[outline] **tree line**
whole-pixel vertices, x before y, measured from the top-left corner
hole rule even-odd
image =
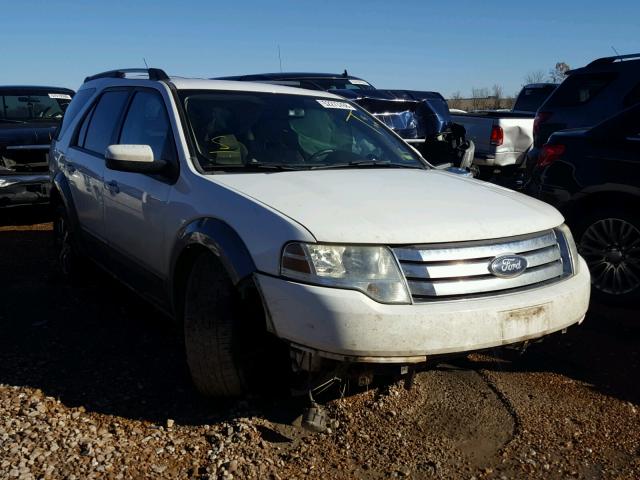
[[[514,106],[516,96],[519,92],[513,94],[505,95],[503,86],[497,83],[490,88],[484,87],[472,87],[470,95],[466,97],[459,91],[453,92],[448,99],[449,108],[465,110],[510,109]],[[558,62],[547,74],[542,70],[538,70],[527,73],[523,78],[523,86],[528,84],[539,83],[560,83],[565,77],[570,68],[568,64],[564,62]]]

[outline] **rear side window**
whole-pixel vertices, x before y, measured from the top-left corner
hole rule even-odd
[[[570,107],[583,105],[589,102],[610,84],[616,78],[617,74],[613,73],[589,73],[570,75],[558,88],[549,100],[547,106],[554,107]]]
[[[88,89],[80,90],[74,97],[64,114],[62,124],[57,133],[56,138],[59,139],[69,127],[73,120],[95,92],[95,88]]]
[[[104,156],[105,149],[112,143],[115,129],[129,95],[129,91],[108,91],[103,94],[95,107],[90,119],[86,132],[86,136],[82,145],[85,149]]]
[[[162,159],[168,161],[173,161],[175,157],[175,149],[169,120],[162,97],[158,93],[142,91],[136,93],[131,104],[122,128],[119,143],[124,144],[149,145],[153,151],[155,159]]]
[[[536,112],[542,104],[556,88],[555,86],[546,86],[542,87],[524,87],[517,99],[513,108],[514,111],[532,112]]]

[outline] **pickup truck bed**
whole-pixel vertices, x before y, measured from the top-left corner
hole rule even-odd
[[[534,114],[527,112],[477,112],[475,113],[453,114],[451,120],[464,126],[466,130],[466,138],[473,141],[475,145],[475,151],[474,164],[479,166],[496,167],[504,167],[512,165],[519,165],[533,141],[533,128]]]

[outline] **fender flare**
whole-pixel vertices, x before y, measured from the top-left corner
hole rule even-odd
[[[52,178],[52,182],[53,188],[57,193],[64,208],[65,209],[70,226],[73,231],[78,232],[79,230],[79,222],[77,213],[67,178],[62,172],[57,172]],[[51,195],[51,199],[53,200],[54,195]]]
[[[216,256],[225,269],[234,286],[238,286],[242,281],[251,276],[257,270],[252,257],[244,242],[235,230],[225,222],[217,218],[205,217],[193,220],[181,229],[174,244],[171,256],[170,273],[169,281],[170,285],[171,303],[175,311],[179,309],[179,300],[176,295],[176,282],[180,282],[187,273],[180,270],[184,253],[194,246],[203,247]]]

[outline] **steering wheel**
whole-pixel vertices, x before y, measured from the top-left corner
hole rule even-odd
[[[326,148],[328,149],[323,149],[316,152],[311,155],[306,161],[307,162],[311,162],[317,158],[323,155],[327,155],[336,151],[335,149],[331,148]]]

